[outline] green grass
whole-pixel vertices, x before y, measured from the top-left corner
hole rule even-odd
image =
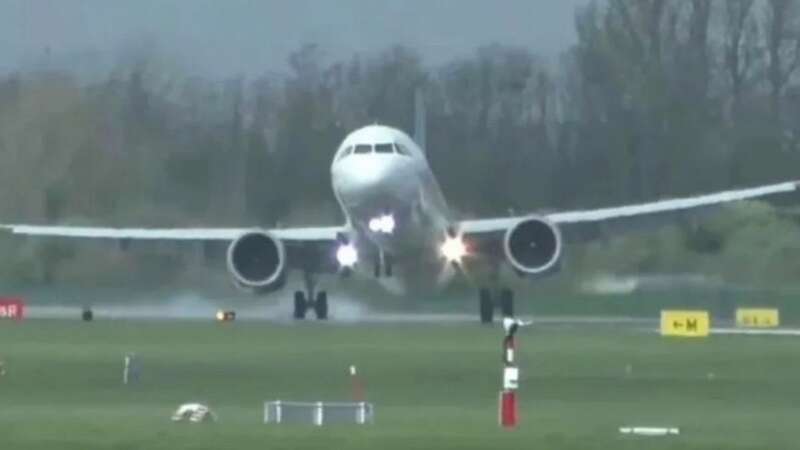
[[[470,325],[432,326],[339,326],[334,324],[200,323],[27,321],[22,323],[0,322],[0,351],[9,371],[0,381],[0,449],[305,449],[440,449],[531,448],[554,449],[783,449],[800,448],[796,434],[800,393],[800,345],[792,338],[715,337],[705,340],[673,340],[629,330],[587,328],[523,330],[520,348],[522,425],[513,433],[497,428],[496,401],[500,380],[499,330]],[[261,425],[262,401],[272,399],[315,400],[347,400],[351,394],[347,367],[356,363],[365,379],[369,400],[376,404],[376,424],[369,426],[316,427]],[[179,402],[205,400],[218,412],[221,422],[211,425],[172,424],[168,418]],[[680,425],[682,436],[666,438],[630,438],[617,435],[619,425]],[[139,355],[143,368],[141,384],[131,387],[121,386],[122,356],[131,350]]]

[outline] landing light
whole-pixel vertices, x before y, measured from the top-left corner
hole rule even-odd
[[[357,252],[355,248],[352,244],[342,244],[337,250],[336,257],[338,262],[340,266],[349,268],[353,267],[356,263],[358,259]]]
[[[447,237],[441,248],[442,255],[450,262],[459,262],[467,253],[467,249],[464,243],[460,237]]]
[[[392,234],[395,228],[395,221],[393,216],[389,214],[384,215],[370,219],[368,226],[372,232],[377,233]]]

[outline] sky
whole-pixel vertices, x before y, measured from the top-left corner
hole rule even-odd
[[[58,66],[72,67],[112,60],[125,49],[138,44],[153,46],[181,67],[196,75],[219,77],[243,74],[250,75],[268,72],[286,73],[288,54],[307,43],[319,43],[325,56],[332,59],[349,58],[356,53],[371,53],[398,43],[413,47],[421,54],[425,63],[433,65],[465,55],[482,45],[496,43],[526,47],[545,57],[552,57],[575,42],[573,10],[589,0],[152,0],[0,0],[0,71],[11,71],[46,58]]]

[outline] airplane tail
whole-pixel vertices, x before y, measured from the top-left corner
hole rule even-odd
[[[425,151],[426,143],[426,112],[423,93],[421,88],[417,88],[415,92],[414,103],[414,134],[413,139],[422,150]]]

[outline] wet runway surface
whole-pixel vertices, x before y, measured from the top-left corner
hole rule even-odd
[[[237,308],[220,308],[212,302],[192,300],[178,300],[162,303],[129,305],[115,304],[91,306],[95,320],[164,320],[213,321],[217,312],[221,309],[235,310],[237,321],[259,321],[292,324],[290,305],[270,303],[262,304],[257,303]],[[457,313],[405,312],[389,312],[372,310],[365,305],[352,301],[331,302],[330,318],[325,323],[336,325],[379,324],[424,324],[437,325],[478,323],[477,314]],[[659,318],[604,316],[537,316],[523,315],[518,318],[532,322],[532,326],[551,328],[592,327],[622,328],[647,333],[659,333]],[[82,307],[71,305],[27,305],[25,319],[81,320]],[[758,329],[736,328],[730,321],[724,321],[710,330],[713,335],[755,335],[778,336],[800,336],[800,329],[788,328]],[[316,322],[311,312],[306,322]],[[494,323],[499,324],[498,317]]]
[[[206,321],[213,320],[219,310],[231,310],[236,312],[236,320],[247,321],[294,322],[291,318],[291,305],[287,303],[255,303],[248,305],[235,307],[228,305],[221,306],[213,302],[194,299],[179,299],[162,303],[110,304],[94,304],[91,308],[95,320],[193,320]],[[416,324],[465,324],[478,322],[478,314],[460,313],[402,312],[391,312],[376,310],[358,302],[348,301],[331,301],[328,323],[355,324]],[[657,326],[659,320],[627,317],[551,316],[539,316],[521,315],[520,319],[533,321],[533,325],[576,326],[596,325],[601,326],[622,326],[638,328],[652,328]],[[80,320],[83,308],[75,305],[28,305],[26,309],[26,319],[49,319]],[[315,321],[313,312],[309,312],[307,322]]]

